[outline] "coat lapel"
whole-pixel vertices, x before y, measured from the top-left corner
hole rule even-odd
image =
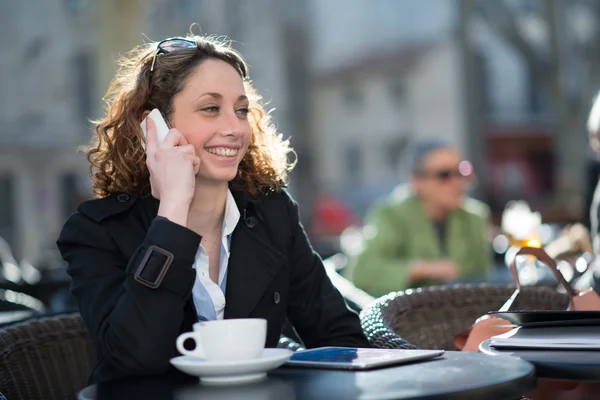
[[[273,279],[277,275],[278,265],[282,264],[281,256],[270,246],[271,240],[264,222],[259,217],[256,210],[259,206],[259,201],[253,199],[244,192],[231,190],[236,201],[241,217],[232,235],[227,277],[225,318],[245,318],[249,316],[263,295]],[[147,198],[143,203],[142,218],[144,227],[147,231],[152,220],[157,214],[159,203],[155,198]]]
[[[273,278],[277,275],[278,253],[269,245],[270,241],[267,230],[264,224],[254,211],[258,205],[247,197],[244,193],[233,193],[240,211],[241,217],[232,236],[226,291],[226,304],[224,318],[245,318],[250,316],[253,310],[265,293]]]

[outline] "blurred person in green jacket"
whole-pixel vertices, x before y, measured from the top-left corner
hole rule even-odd
[[[412,175],[411,184],[397,188],[387,199],[376,204],[368,213],[363,233],[364,247],[351,261],[349,274],[355,285],[374,296],[378,296],[412,287],[418,287],[445,283],[463,278],[486,276],[492,265],[492,256],[488,235],[488,222],[489,208],[484,204],[466,195],[473,170],[471,164],[463,160],[459,152],[447,143],[432,141],[421,143],[416,146],[412,164]]]

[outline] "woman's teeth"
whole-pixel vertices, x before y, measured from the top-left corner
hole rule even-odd
[[[207,148],[209,149],[205,149],[210,153],[215,154],[221,156],[228,156],[232,157],[237,155],[239,150],[238,149],[224,148]]]

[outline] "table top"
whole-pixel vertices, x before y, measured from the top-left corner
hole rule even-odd
[[[579,350],[557,350],[545,349],[541,350],[525,349],[503,349],[491,347],[490,344],[491,340],[489,339],[480,344],[479,349],[482,353],[490,355],[497,355],[517,357],[532,363],[535,367],[538,378],[546,378],[585,381],[593,381],[600,382],[600,351],[587,350],[583,351]]]
[[[0,325],[3,324],[15,322],[26,318],[33,315],[35,313],[32,311],[2,311],[4,312],[0,312]]]
[[[153,399],[174,399],[183,400],[199,398],[206,399],[278,399],[315,400],[337,398],[350,399],[366,398],[373,399],[466,399],[513,400],[537,386],[534,367],[529,363],[515,357],[489,356],[479,353],[446,352],[441,358],[398,366],[365,371],[347,371],[283,367],[270,372],[264,381],[233,386],[209,386],[199,383],[181,385],[162,382],[160,378],[152,377],[106,383],[86,388],[79,396],[79,400],[112,400],[136,398]]]

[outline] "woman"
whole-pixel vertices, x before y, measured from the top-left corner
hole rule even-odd
[[[97,199],[83,203],[66,223],[57,242],[72,278],[72,291],[97,352],[98,362],[90,381],[99,382],[134,375],[179,374],[170,368],[169,360],[176,355],[175,338],[198,321],[225,318],[264,318],[268,320],[267,347],[276,347],[286,317],[291,321],[307,347],[332,346],[368,347],[356,315],[347,309],[343,299],[328,279],[319,256],[315,254],[299,221],[297,205],[284,189],[290,149],[277,133],[248,79],[248,67],[238,53],[215,38],[192,36],[139,46],[121,60],[121,69],[109,88],[107,115],[96,124],[95,138],[88,152],[93,186]],[[161,145],[157,141],[154,122],[148,118],[146,142],[139,125],[154,107],[159,109],[172,128]]]

